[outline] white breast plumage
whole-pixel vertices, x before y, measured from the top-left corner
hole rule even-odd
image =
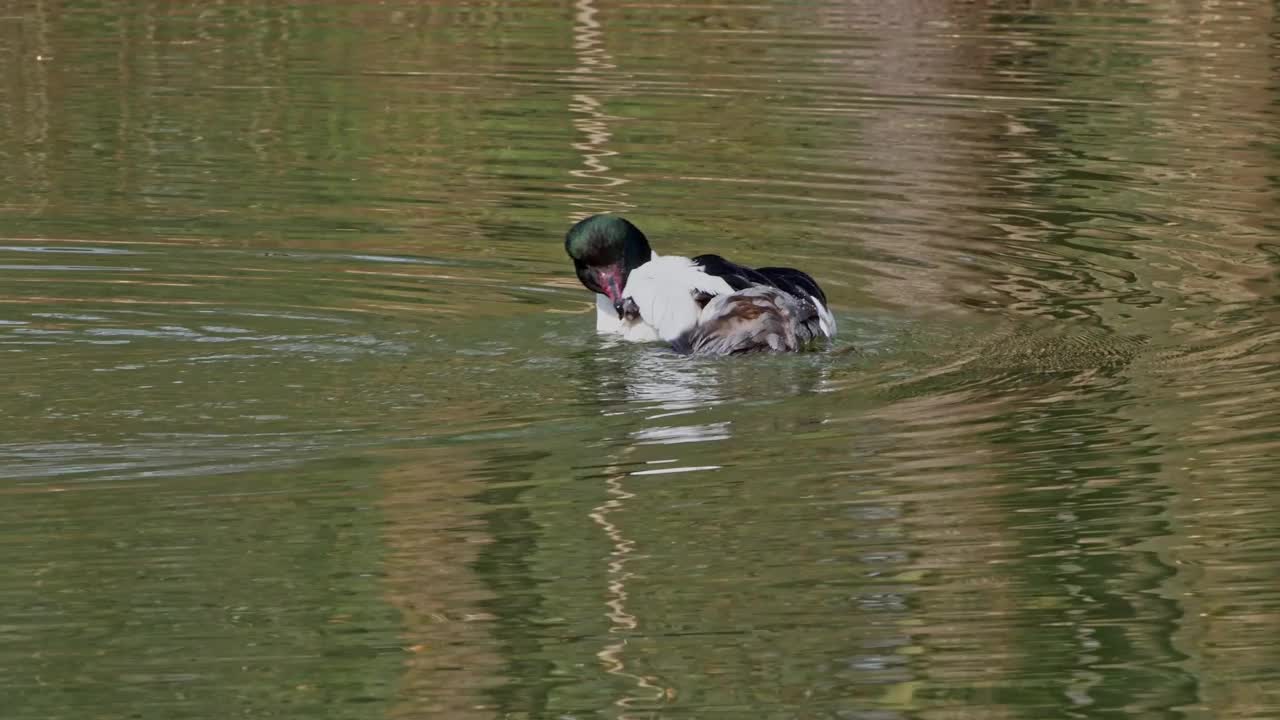
[[[713,296],[733,293],[733,288],[722,278],[708,275],[690,259],[677,256],[663,256],[638,267],[630,273],[622,297],[633,302],[643,323],[651,327],[661,341],[672,342],[697,324],[703,306],[695,300],[699,294]]]

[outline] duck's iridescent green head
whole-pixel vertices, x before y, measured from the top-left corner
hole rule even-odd
[[[629,272],[652,259],[652,252],[646,237],[638,228],[624,218],[614,215],[594,215],[579,222],[569,229],[565,239],[565,248],[574,263],[578,277],[584,286],[593,291],[605,295],[618,307],[622,304],[622,294]]]

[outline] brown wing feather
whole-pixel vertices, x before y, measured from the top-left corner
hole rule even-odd
[[[702,310],[697,325],[675,341],[672,346],[679,352],[698,355],[724,355],[757,352],[788,352],[798,350],[818,335],[817,312],[812,303],[800,300],[775,288],[759,286],[712,298]]]

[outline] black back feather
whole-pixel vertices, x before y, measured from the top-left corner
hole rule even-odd
[[[824,293],[813,278],[805,272],[796,269],[783,267],[762,267],[756,271],[770,280],[769,284],[797,297],[806,299],[810,296],[814,297],[825,306],[828,303]]]
[[[814,279],[808,274],[796,269],[781,267],[768,267],[753,269],[731,262],[716,254],[706,254],[693,258],[693,262],[702,267],[706,274],[722,278],[736,291],[755,286],[775,287],[799,299],[805,299],[811,296],[816,298],[825,306],[827,301],[825,295]]]

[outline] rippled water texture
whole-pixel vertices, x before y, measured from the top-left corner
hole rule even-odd
[[[1026,718],[1280,718],[1280,6],[1267,2],[623,2],[349,3],[0,2],[0,619],[0,702],[5,720],[108,718]],[[748,264],[795,264],[819,277],[840,320],[841,338],[825,353],[703,361],[602,341],[560,241],[572,221],[598,211],[625,212],[664,253],[716,252]]]

